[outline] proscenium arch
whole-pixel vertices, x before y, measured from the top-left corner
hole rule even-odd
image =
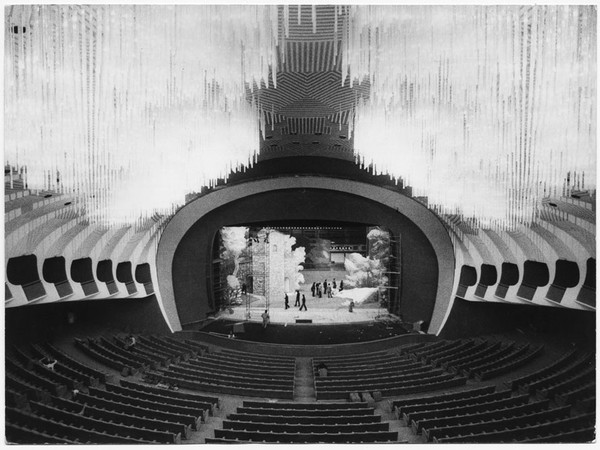
[[[392,190],[369,184],[350,180],[308,176],[304,177],[283,177],[251,181],[227,186],[213,191],[191,202],[179,210],[171,219],[162,233],[157,252],[156,266],[160,295],[158,296],[164,316],[172,330],[182,330],[180,313],[189,314],[189,304],[176,299],[176,290],[182,290],[174,285],[174,274],[177,278],[194,276],[198,283],[206,283],[206,265],[210,263],[210,249],[204,244],[195,249],[184,241],[202,228],[203,222],[212,222],[203,232],[209,234],[203,237],[211,245],[215,234],[221,226],[271,220],[268,211],[274,208],[279,211],[279,219],[312,219],[363,222],[387,226],[401,235],[414,228],[425,238],[437,265],[436,282],[433,287],[433,307],[428,332],[438,334],[446,320],[451,301],[455,262],[453,248],[448,232],[435,214],[417,201]],[[294,193],[303,193],[321,191],[320,198],[338,207],[319,209],[319,215],[315,217],[314,212],[304,210],[281,199]],[[349,208],[360,204],[378,206],[385,223],[378,223],[378,219],[361,216],[362,211]],[[253,209],[253,217],[248,217],[249,210],[233,208],[245,201],[249,201],[253,198],[258,201],[270,201],[262,205],[270,207]],[[406,280],[404,274],[401,282],[404,293],[423,285],[422,280],[416,279]],[[186,258],[203,261],[203,268],[191,263],[185,268]],[[197,286],[196,292],[187,295],[201,296],[207,293]],[[410,302],[412,299],[403,294],[400,302]],[[346,204],[332,201],[334,197],[351,203]],[[406,245],[401,245],[401,254],[406,251]],[[215,214],[222,214],[217,221],[213,218]],[[195,298],[196,302],[205,301],[209,299]],[[404,263],[403,273],[409,269]],[[193,321],[186,318],[184,324]],[[342,218],[344,210],[348,215]],[[182,275],[180,271],[189,271]]]

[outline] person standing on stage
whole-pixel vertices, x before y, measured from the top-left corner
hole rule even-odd
[[[302,310],[303,307],[305,311],[307,311],[305,295],[303,293],[302,298],[302,303],[300,307],[299,311],[303,311]]]
[[[327,296],[328,298],[332,298],[332,286],[330,283],[327,288]]]
[[[296,290],[296,300],[294,305],[295,307],[300,306],[300,294],[299,290]]]
[[[317,283],[313,282],[311,288],[312,297],[315,297],[316,284]]]
[[[265,311],[261,316],[263,320],[263,328],[266,328],[269,322],[269,320],[270,318],[267,310],[265,310]]]
[[[327,284],[327,279],[325,279],[323,283],[323,291],[326,295],[327,291],[328,283]]]
[[[339,286],[339,290],[340,292],[343,291],[343,280],[341,280]]]
[[[335,278],[333,278],[332,284],[332,288],[335,289],[337,288],[337,286]]]
[[[318,285],[318,297],[321,298],[322,298],[322,287],[320,283]]]
[[[285,309],[286,311],[289,307],[289,300],[288,295],[286,292],[284,297],[285,305]]]

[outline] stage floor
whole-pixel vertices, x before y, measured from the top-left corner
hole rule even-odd
[[[365,297],[372,296],[373,292],[368,290],[347,290],[332,298],[320,298],[311,296],[310,291],[306,297],[306,310],[299,311],[299,307],[294,307],[295,299],[295,293],[288,293],[290,309],[285,310],[283,299],[277,303],[271,302],[269,310],[270,322],[274,324],[294,324],[298,320],[310,320],[316,324],[352,323],[361,322],[371,322],[384,315],[389,321],[389,315],[386,309],[379,307],[377,302],[363,302]],[[250,322],[262,322],[261,316],[265,309],[265,297],[251,295]],[[226,310],[219,313],[214,317],[224,319],[238,321],[246,321],[246,305],[232,306],[233,314]],[[356,301],[352,312],[349,311],[349,304],[352,297]]]

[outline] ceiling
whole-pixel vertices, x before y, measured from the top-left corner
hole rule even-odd
[[[342,60],[340,48],[343,44],[344,21],[348,11],[347,7],[327,5],[313,7],[309,5],[299,6],[288,5],[288,14],[283,7],[279,7],[279,57],[277,72],[271,76],[268,86],[264,85],[249,94],[257,103],[264,126],[264,133],[261,138],[259,159],[269,159],[274,157],[296,155],[315,155],[335,157],[350,160],[354,159],[353,144],[349,127],[353,120],[356,101],[369,95],[369,82],[356,83],[351,88],[348,76],[342,83]],[[286,21],[290,25],[286,33],[285,27]]]

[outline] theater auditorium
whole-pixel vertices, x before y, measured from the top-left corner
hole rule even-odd
[[[589,443],[595,441],[596,407],[596,105],[597,6],[482,5],[478,6],[334,5],[5,5],[4,58],[5,442],[15,444],[280,444]]]

